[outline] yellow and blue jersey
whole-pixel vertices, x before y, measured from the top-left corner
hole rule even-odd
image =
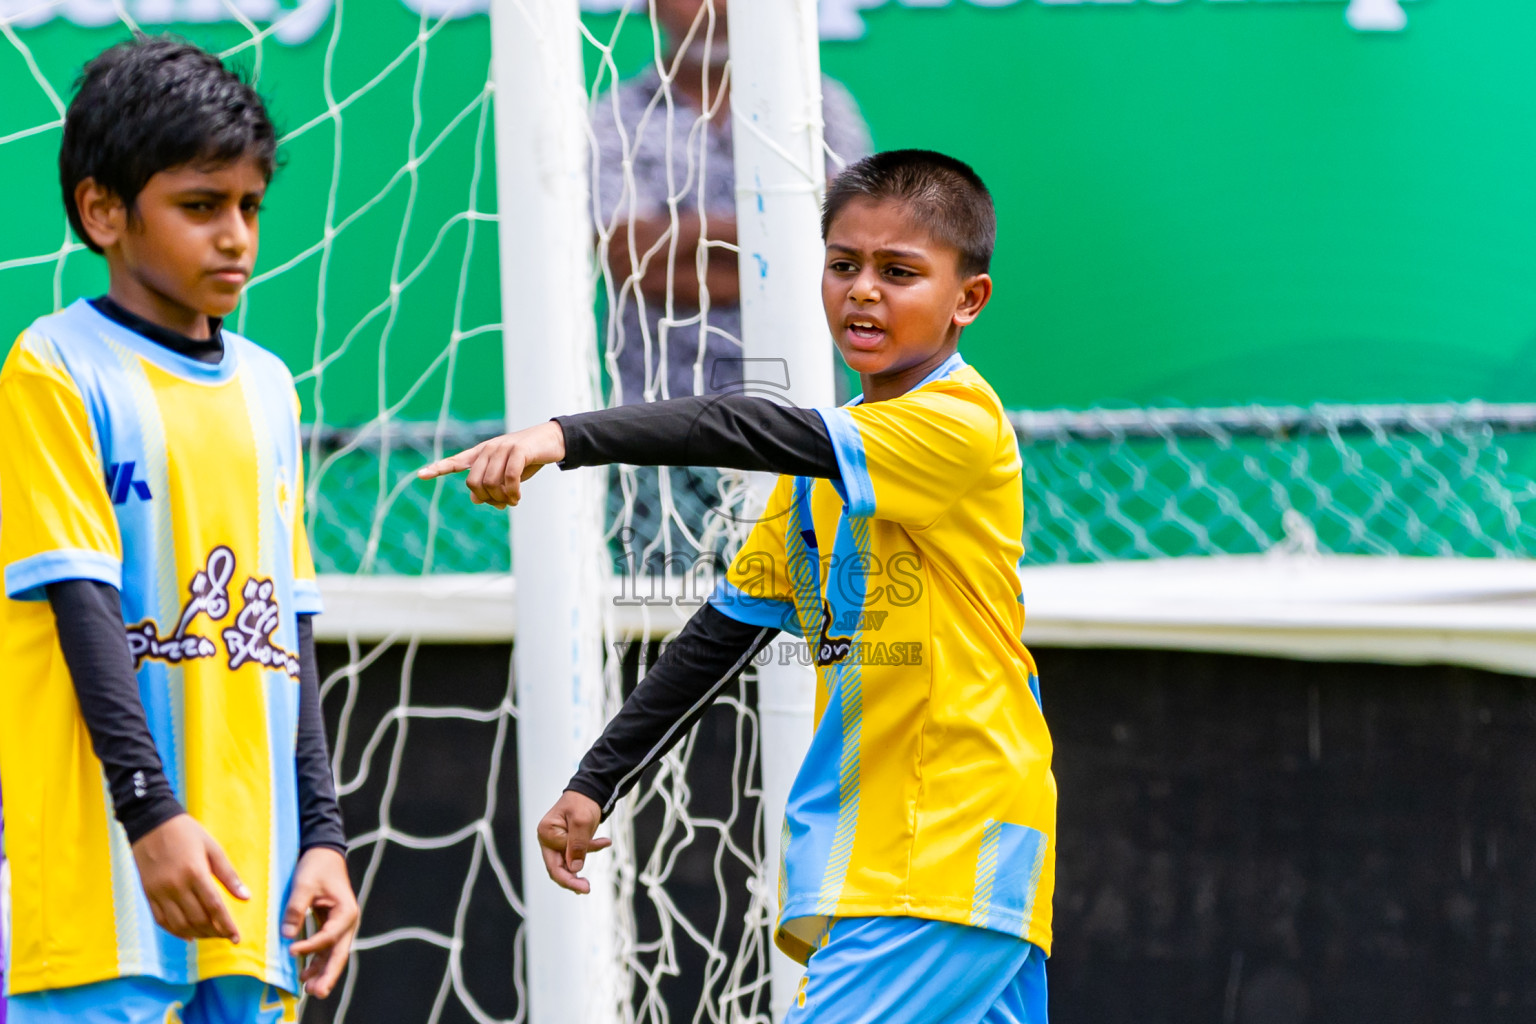
[[[718,609],[740,621],[785,628],[806,638],[818,675],[815,736],[789,796],[784,831],[777,944],[792,956],[805,961],[833,918],[908,916],[985,928],[1018,936],[1050,952],[1056,790],[1034,662],[1020,639],[1024,616],[1017,566],[1022,554],[1023,513],[1020,457],[1014,432],[993,389],[956,354],[905,396],[823,412],[842,479],[780,478],[765,512],[711,600]]]
[[[79,302],[28,327],[0,370],[0,552],[5,594],[0,604],[0,767],[13,881],[10,992],[25,993],[141,974],[179,985],[227,975],[247,975],[296,992],[296,964],[278,930],[300,845],[295,756],[299,689],[297,615],[321,610],[304,524],[298,402],[291,375],[276,356],[226,331],[222,361],[207,365],[161,347]],[[155,925],[64,664],[45,586],[68,578],[95,580],[120,588],[126,630],[150,730],[175,796],[221,844],[253,896],[248,903],[227,899],[243,941],[181,941]]]

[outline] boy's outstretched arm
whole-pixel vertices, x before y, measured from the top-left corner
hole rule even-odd
[[[241,937],[214,881],[242,901],[250,896],[218,842],[187,814],[172,791],[150,733],[123,625],[120,591],[110,585],[92,580],[67,580],[47,585],[47,595],[56,619],[60,644],[96,755],[103,764],[116,815],[126,830],[145,892],[157,924],[181,939],[222,938],[238,943]]]
[[[490,440],[422,469],[418,475],[425,479],[468,470],[466,482],[476,502],[504,508],[520,501],[520,484],[546,465],[556,462],[563,469],[616,463],[663,466],[706,466],[836,479],[841,475],[826,422],[817,411],[785,406],[763,398],[737,394],[724,396],[680,398],[565,416]]]
[[[664,651],[584,758],[564,793],[538,825],[538,836],[549,876],[560,886],[582,894],[591,890],[587,880],[579,877],[587,854],[608,847],[608,839],[593,839],[594,832],[619,799],[637,784],[643,772],[682,738],[723,689],[779,631],[775,627],[744,624],[706,603]]]

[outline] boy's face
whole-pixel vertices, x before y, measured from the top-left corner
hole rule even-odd
[[[111,271],[111,294],[117,301],[154,322],[198,337],[207,318],[223,318],[235,309],[255,263],[259,239],[259,210],[268,184],[260,164],[249,155],[223,165],[176,167],[154,174],[137,197],[132,216],[118,198],[102,191],[88,178],[77,190],[77,199],[87,230],[106,253]]]
[[[905,393],[956,350],[960,330],[972,323],[991,296],[991,279],[985,274],[962,277],[959,270],[960,254],[955,247],[938,241],[897,201],[852,200],[835,215],[828,229],[822,288],[829,328],[843,358],[863,379],[866,400],[879,400]]]

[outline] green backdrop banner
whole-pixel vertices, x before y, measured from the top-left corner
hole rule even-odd
[[[1536,398],[1536,10],[1529,0],[1416,0],[1404,31],[1360,33],[1347,27],[1343,2],[1324,2],[1040,3],[825,3],[823,66],[857,95],[880,147],[933,146],[973,162],[995,191],[1001,224],[996,301],[966,339],[965,348],[1013,407],[1056,405]],[[260,27],[291,7],[302,13],[260,49],[259,83],[291,138],[265,221],[262,279],[251,292],[244,327],[301,371],[322,360],[325,373],[305,380],[306,415],[357,423],[388,407],[408,416],[436,416],[447,373],[455,374],[449,412],[468,419],[499,415],[502,406],[494,225],[477,216],[495,209],[485,78],[489,44],[483,15],[421,26],[439,0],[342,5],[245,0],[233,6]],[[53,260],[65,240],[54,169],[60,101],[85,58],[126,34],[106,0],[75,0],[41,9],[34,0],[0,0],[0,21],[12,17],[0,60],[0,331],[8,341],[33,316],[104,285],[100,261],[84,252]],[[237,46],[251,34],[220,5],[142,1],[126,7],[218,50]],[[615,54],[625,72],[648,60],[647,26],[632,19]],[[588,0],[592,32],[605,39],[615,26],[614,3]],[[234,58],[252,67],[255,48]]]

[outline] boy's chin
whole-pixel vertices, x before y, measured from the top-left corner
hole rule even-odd
[[[233,313],[239,306],[240,295],[238,293],[232,296],[221,295],[208,298],[191,306],[211,319],[224,319]]]
[[[847,366],[853,371],[862,375],[878,374],[885,371],[891,361],[890,353],[883,352],[872,352],[839,346],[840,355]]]

